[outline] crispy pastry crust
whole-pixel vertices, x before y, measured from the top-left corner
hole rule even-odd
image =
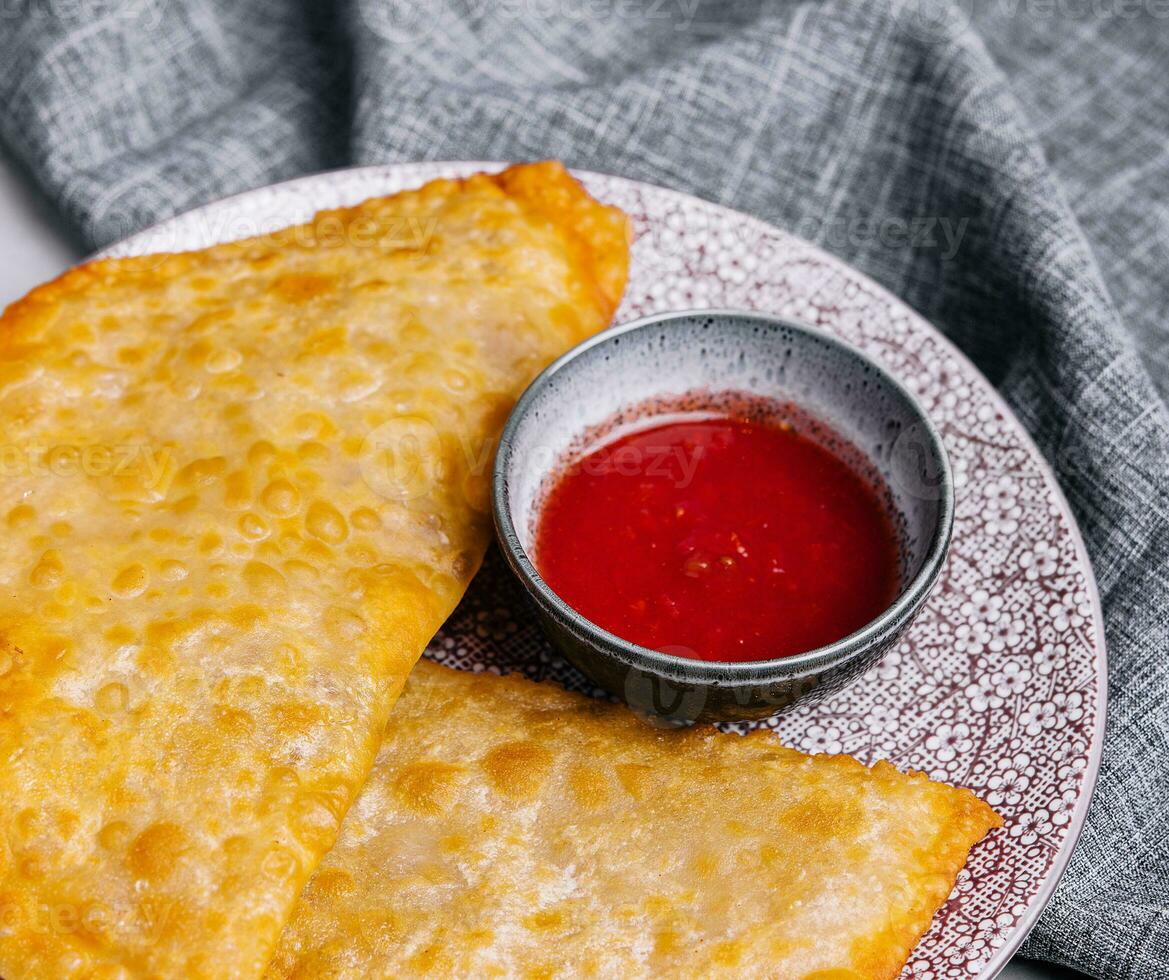
[[[12,306],[0,321],[0,581],[0,975],[7,977],[258,977],[295,899],[326,850],[370,768],[391,705],[424,645],[461,596],[488,541],[487,482],[491,449],[514,398],[537,370],[573,343],[607,325],[621,294],[629,256],[625,216],[590,199],[558,164],[543,163],[423,188],[321,215],[302,227],[191,253],[93,262],[71,271]]]
[[[424,660],[417,665],[391,718],[372,775],[346,819],[340,837],[303,894],[269,971],[272,979],[462,976],[564,977],[757,976],[789,980],[882,980],[895,977],[951,889],[971,847],[1002,820],[973,794],[879,762],[871,770],[848,756],[807,756],[781,746],[769,732],[743,737],[702,729],[661,732],[639,722],[624,708],[523,679],[452,671]]]

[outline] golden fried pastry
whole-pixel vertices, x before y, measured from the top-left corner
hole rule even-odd
[[[346,818],[339,839],[304,892],[278,947],[271,978],[521,977],[769,977],[784,980],[880,980],[894,977],[949,892],[970,848],[1001,820],[972,794],[878,762],[871,770],[848,756],[808,756],[781,746],[772,734],[725,735],[708,728],[660,732],[639,721],[625,708],[522,679],[453,671],[424,660],[416,667],[390,719],[372,775]]]
[[[199,252],[96,262],[75,269],[12,306],[0,321],[0,866],[0,975],[6,977],[254,977],[262,973],[298,893],[331,844],[374,759],[391,705],[425,644],[464,592],[488,541],[487,487],[492,446],[512,402],[539,367],[608,323],[622,291],[629,254],[625,216],[592,200],[558,164],[537,164],[426,187],[318,216],[308,225]]]

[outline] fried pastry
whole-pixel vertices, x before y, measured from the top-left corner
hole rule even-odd
[[[343,824],[339,839],[302,895],[269,972],[271,978],[524,977],[770,977],[779,980],[882,980],[895,977],[950,891],[971,847],[1001,820],[972,794],[878,762],[871,770],[848,756],[808,756],[782,746],[769,731],[741,737],[706,728],[666,732],[646,726],[624,708],[518,678],[453,671],[424,660],[417,665],[391,717],[370,779]]]
[[[492,447],[511,404],[538,368],[609,321],[623,288],[628,260],[627,219],[594,201],[555,163],[449,181],[317,216],[309,225],[197,252],[93,262],[68,273],[12,306],[0,321],[0,582],[0,974],[6,978],[260,976],[299,891],[331,844],[374,759],[391,705],[423,647],[462,594],[489,541],[487,490]]]

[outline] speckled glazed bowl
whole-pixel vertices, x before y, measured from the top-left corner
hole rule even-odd
[[[821,698],[852,681],[882,657],[912,621],[939,576],[950,538],[955,498],[949,467],[938,432],[906,390],[872,361],[848,345],[808,327],[754,313],[715,310],[657,315],[611,329],[574,348],[543,372],[524,393],[505,427],[494,467],[493,502],[497,534],[505,557],[533,600],[544,628],[566,657],[600,686],[624,699],[634,710],[663,723],[751,719],[777,713],[799,700]],[[860,630],[832,644],[792,656],[755,662],[707,662],[655,651],[621,639],[582,617],[547,586],[533,562],[533,545],[541,501],[563,465],[620,428],[662,413],[753,402],[799,407],[787,413],[793,425],[869,473],[881,490],[898,533],[901,563],[900,590],[891,606]]]

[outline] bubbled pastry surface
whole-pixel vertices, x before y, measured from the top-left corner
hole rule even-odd
[[[607,324],[623,288],[628,258],[626,218],[590,199],[558,164],[538,164],[423,188],[317,216],[309,225],[198,252],[95,262],[75,269],[9,308],[0,329],[0,799],[0,976],[23,977],[258,977],[302,886],[329,847],[372,762],[390,707],[425,644],[461,596],[489,540],[487,486],[493,442],[518,391],[554,356]],[[402,240],[403,220],[423,233]]]
[[[464,977],[578,978],[757,977],[778,980],[892,980],[948,895],[971,846],[1001,820],[973,794],[879,762],[871,769],[849,756],[810,756],[785,747],[766,729],[745,737],[706,729],[655,730],[619,706],[513,676],[459,671],[420,661],[390,719],[376,763],[333,848],[306,889],[279,944],[268,980]]]

